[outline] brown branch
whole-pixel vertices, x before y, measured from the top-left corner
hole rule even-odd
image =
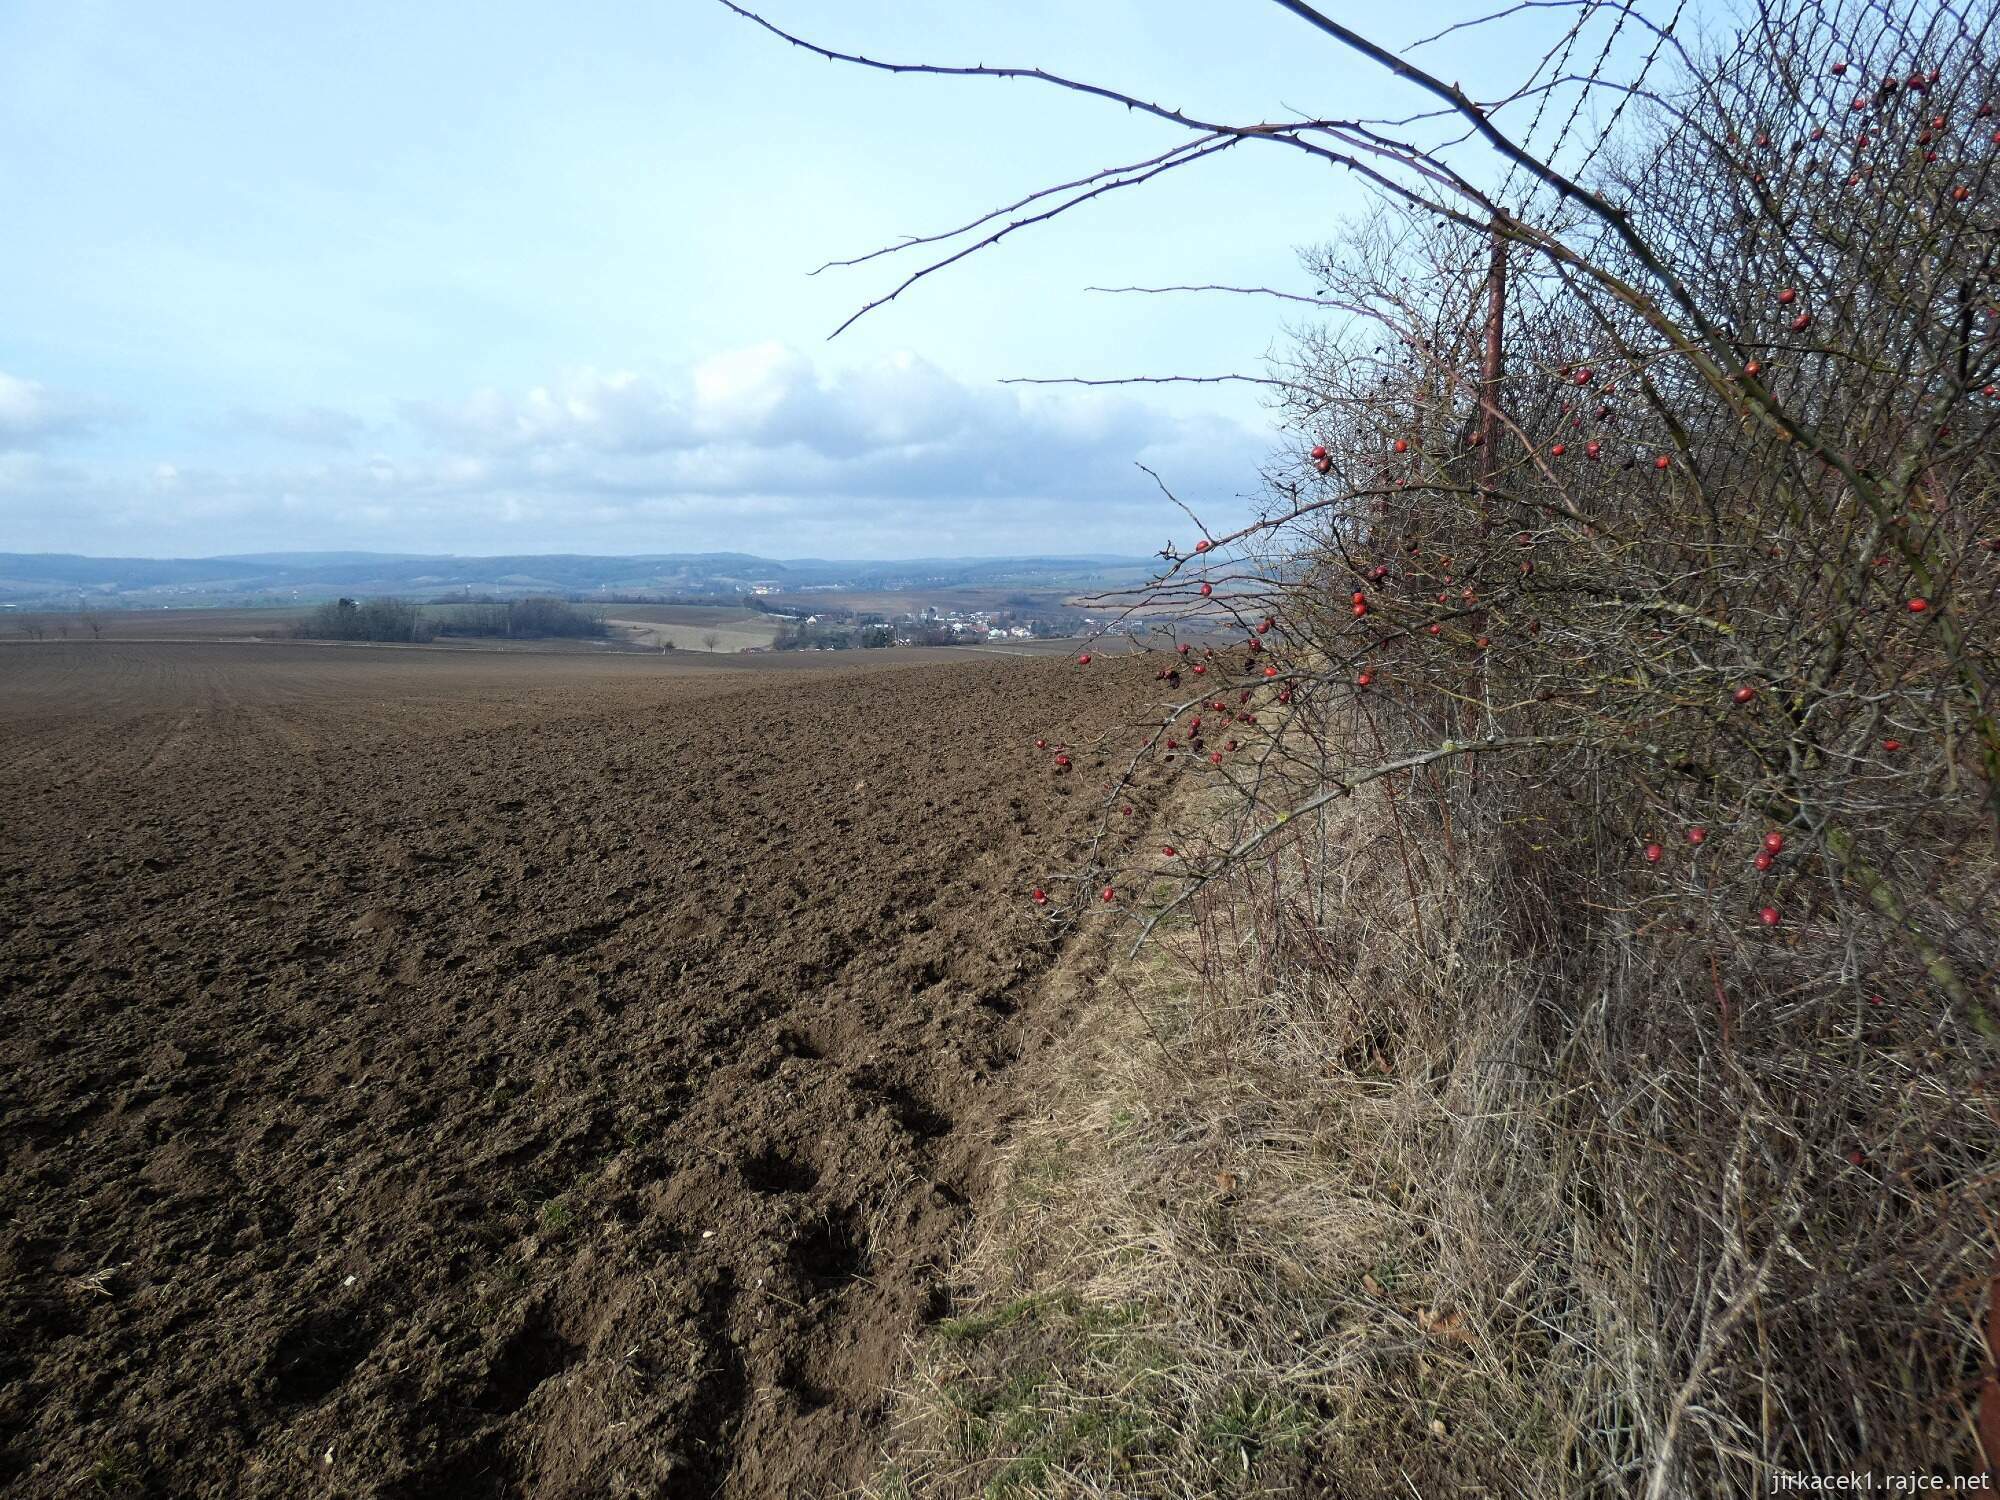
[[[928,244],[939,243],[960,237],[995,219],[1062,192],[1085,187],[1102,180],[1157,166],[1194,149],[1194,143],[1182,142],[1169,150],[1133,163],[1098,170],[1082,177],[1036,190],[1011,203],[994,209],[953,229],[923,236],[907,236],[895,243],[852,257],[824,262],[808,274],[816,276],[829,269],[849,268]],[[1214,140],[1214,132],[1204,138]]]
[[[1365,309],[1332,298],[1287,292],[1271,288],[1208,284],[1189,284],[1154,287],[1136,286],[1111,287],[1094,285],[1086,287],[1086,291],[1115,294],[1132,293],[1157,295],[1181,292],[1216,292],[1246,295],[1258,295],[1350,312],[1364,316],[1368,315]]]
[[[1298,389],[1310,389],[1294,382],[1235,373],[1205,376],[1171,375],[1096,378],[1074,377],[1006,377],[997,382],[1003,384],[1104,386],[1136,384],[1163,384],[1180,383],[1193,384],[1248,383]]]
[[[1109,192],[1142,184],[1163,173],[1233,147],[1239,141],[1234,137],[1210,140],[1134,176],[1105,181],[1046,211],[1015,220],[981,239],[921,268],[907,277],[888,293],[869,302],[845,319],[827,338],[836,338],[866,314],[897,299],[905,291],[923,279],[999,242],[1019,230],[1052,219],[1069,210]]]

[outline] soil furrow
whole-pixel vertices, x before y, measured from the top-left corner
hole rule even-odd
[[[1140,712],[1142,667],[982,657],[680,673],[652,660],[100,643],[0,654],[0,1327],[0,1482],[20,1494],[484,1495],[831,1494],[863,1475],[905,1338],[938,1304],[938,1270],[967,1223],[1054,942],[1022,893],[1092,827],[1118,726]],[[1058,775],[1035,735],[1070,746],[1075,768]]]

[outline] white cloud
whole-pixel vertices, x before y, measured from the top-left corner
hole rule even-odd
[[[284,544],[450,551],[743,549],[778,555],[937,555],[948,552],[1147,551],[1186,527],[1134,465],[1141,460],[1220,513],[1252,489],[1270,435],[1217,415],[1181,415],[1123,392],[965,383],[915,354],[897,354],[860,368],[826,369],[789,347],[762,343],[662,375],[584,369],[531,389],[402,404],[402,429],[377,428],[378,451],[290,466],[249,468],[164,454],[128,477],[152,495],[149,529],[189,524],[150,550],[250,550],[282,535]],[[124,507],[112,476],[98,475],[104,514]]]
[[[935,499],[1002,494],[1123,494],[1133,483],[1132,461],[1147,456],[1201,464],[1203,481],[1218,477],[1207,453],[1238,466],[1234,480],[1244,486],[1264,439],[1242,425],[1217,418],[1184,419],[1121,394],[966,385],[920,357],[901,353],[864,368],[822,372],[806,356],[777,344],[766,344],[713,357],[666,381],[627,372],[580,371],[559,384],[512,396],[488,390],[457,403],[409,404],[404,413],[437,449],[492,465],[481,480],[611,492],[661,490],[720,495],[758,493]]]
[[[604,452],[650,452],[679,445],[694,437],[687,398],[633,372],[583,372],[571,376],[558,387],[537,387],[515,397],[489,388],[458,402],[404,402],[404,418],[436,446],[494,455],[545,452],[573,448]]]
[[[38,447],[56,438],[83,435],[118,415],[112,407],[82,395],[54,390],[37,381],[0,372],[0,451],[15,451]]]
[[[807,403],[820,382],[812,365],[804,356],[777,343],[767,343],[714,356],[696,365],[690,373],[693,430],[710,439],[758,440],[793,431],[809,418]]]

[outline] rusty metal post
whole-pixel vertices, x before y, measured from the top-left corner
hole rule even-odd
[[[1505,210],[1499,210],[1492,227],[1480,388],[1481,419],[1479,430],[1478,500],[1481,538],[1491,530],[1491,506],[1499,464],[1501,379],[1503,371],[1504,319],[1506,296],[1506,240],[1501,228]],[[1480,729],[1488,735],[1496,733],[1489,692],[1489,678],[1483,660],[1476,666],[1473,699],[1479,706]],[[1483,639],[1487,617],[1483,609],[1475,617],[1475,629]],[[1472,775],[1475,794],[1478,786],[1478,767]]]
[[[1479,474],[1482,522],[1490,520],[1486,508],[1497,471],[1500,430],[1500,385],[1503,367],[1504,318],[1506,291],[1506,241],[1501,229],[1501,219],[1497,216],[1492,231],[1491,254],[1487,284],[1487,304],[1480,392],[1481,415],[1480,436],[1481,456]]]

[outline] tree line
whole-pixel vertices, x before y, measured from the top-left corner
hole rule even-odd
[[[405,643],[423,643],[439,637],[503,638],[507,639],[604,638],[610,629],[598,614],[552,596],[470,602],[441,613],[428,612],[422,607],[392,595],[364,600],[345,597],[320,605],[294,627],[294,636],[304,639]]]

